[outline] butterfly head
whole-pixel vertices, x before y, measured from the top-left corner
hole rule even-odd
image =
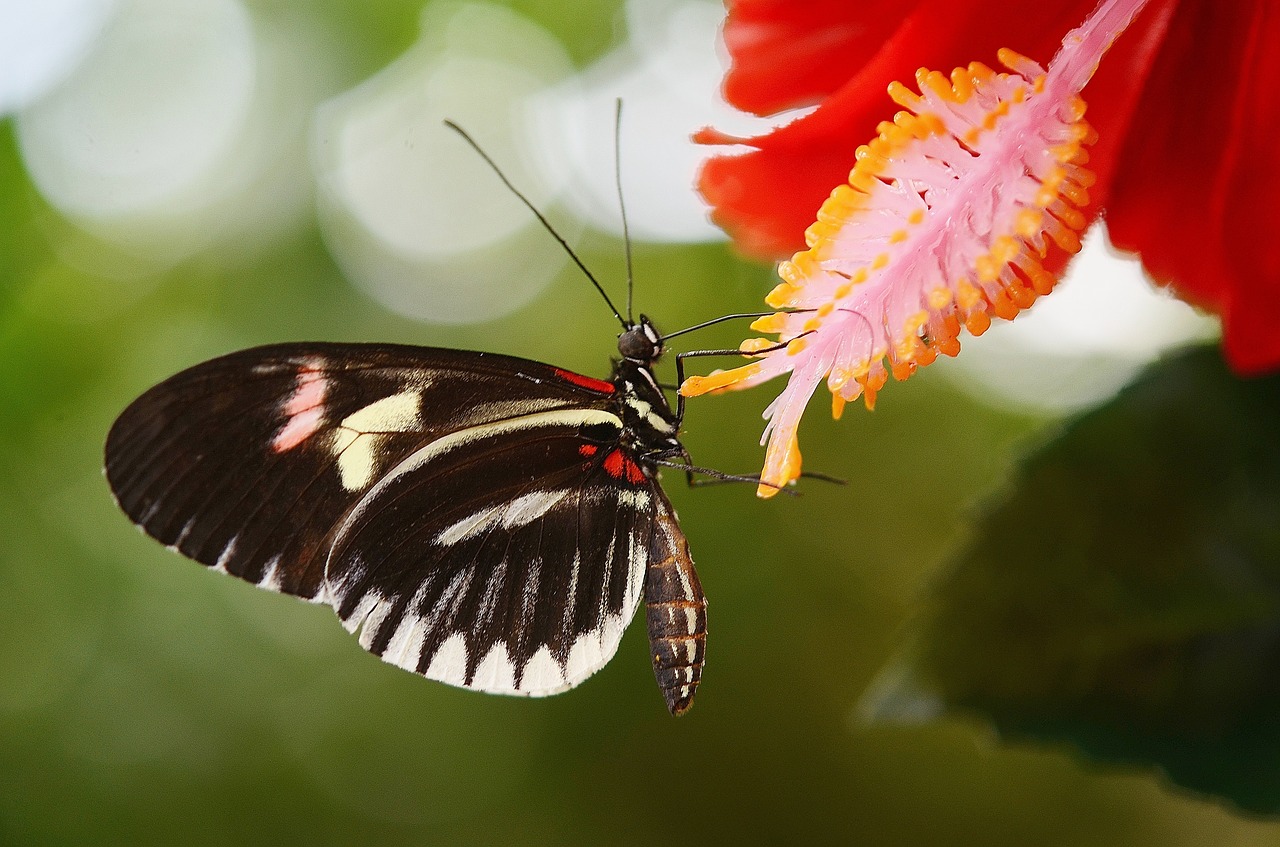
[[[639,323],[633,325],[620,334],[618,341],[618,351],[623,358],[640,364],[652,363],[662,356],[663,348],[663,339],[646,315],[641,315]]]

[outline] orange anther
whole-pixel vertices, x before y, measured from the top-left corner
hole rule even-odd
[[[974,336],[980,336],[990,327],[990,318],[985,312],[979,311],[969,312],[965,320],[965,325],[969,332]]]

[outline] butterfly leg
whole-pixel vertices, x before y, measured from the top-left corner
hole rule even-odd
[[[676,363],[677,385],[683,385],[685,380],[684,371],[684,360],[688,358],[720,356],[741,356],[745,355],[756,356],[773,352],[786,348],[791,341],[812,333],[810,331],[797,336],[784,342],[745,354],[738,348],[686,351],[676,355]],[[677,402],[676,417],[677,423],[682,422],[684,414],[685,396],[677,390]]]

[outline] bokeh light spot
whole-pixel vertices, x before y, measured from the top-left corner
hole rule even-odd
[[[565,256],[528,211],[503,186],[476,153],[442,123],[449,118],[472,134],[525,194],[544,211],[550,211],[560,187],[554,170],[531,169],[523,139],[528,136],[525,102],[532,95],[566,77],[572,69],[563,46],[543,29],[509,10],[487,5],[446,3],[429,6],[423,14],[421,39],[404,55],[373,78],[324,105],[319,112],[313,146],[323,232],[329,248],[349,278],[385,306],[406,315],[435,322],[458,323],[491,319],[512,311],[537,295],[564,264]]]
[[[82,58],[109,19],[116,4],[115,0],[42,0],[42,2],[0,2],[0,116],[35,101],[68,75]]]
[[[703,126],[712,125],[748,136],[764,132],[792,115],[764,120],[738,112],[723,101],[718,89],[724,66],[709,46],[715,43],[724,12],[722,4],[705,0],[632,0],[627,6],[628,40],[569,83],[552,91],[537,104],[539,143],[535,146],[546,154],[564,156],[573,165],[568,200],[576,214],[602,230],[622,234],[613,175],[613,146],[602,141],[611,138],[616,98],[623,98],[622,175],[631,234],[639,240],[681,243],[724,240],[723,232],[709,222],[707,206],[695,189],[696,174],[705,158],[724,151],[694,144],[690,135]]]
[[[95,218],[133,215],[172,203],[216,164],[239,133],[247,116],[254,85],[253,33],[246,11],[233,0],[189,0],[180,4],[159,0],[127,0],[85,61],[60,88],[19,115],[19,136],[24,159],[41,192],[59,209],[74,216]]]

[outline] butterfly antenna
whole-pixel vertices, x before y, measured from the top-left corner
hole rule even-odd
[[[543,226],[557,241],[598,291],[615,317],[623,327],[624,331],[631,328],[631,322],[623,318],[608,296],[599,282],[567,242],[555,229],[548,220],[528,198],[517,189],[494,161],[466,131],[450,120],[445,119],[444,124],[463,138],[490,167],[505,185],[536,217]],[[630,284],[628,297],[630,301]]]
[[[633,325],[633,271],[632,248],[622,186],[622,180],[620,156],[620,137],[623,102],[621,98],[617,98],[615,112],[615,181],[621,215],[622,226],[623,230],[627,285],[627,325]]]
[[[797,314],[814,312],[816,309],[785,309],[760,312],[736,313],[723,315],[680,330],[663,334],[664,341],[678,336],[732,320],[766,317],[781,311],[786,314]]]

